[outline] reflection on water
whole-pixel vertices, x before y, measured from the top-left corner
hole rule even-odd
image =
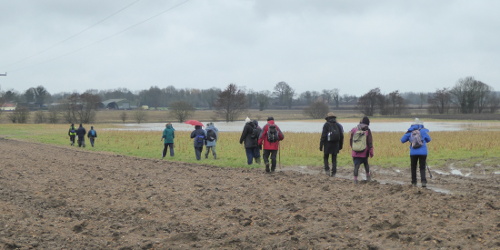
[[[500,130],[500,123],[488,122],[425,122],[424,125],[431,131],[452,131],[475,130]],[[316,121],[276,121],[276,124],[285,132],[301,132],[320,133],[322,129],[324,122]],[[370,125],[371,130],[375,132],[404,132],[410,127],[411,123],[409,122],[372,122]],[[144,123],[140,124],[116,124],[118,127],[109,130],[124,130],[147,131],[162,131],[165,127],[165,123]],[[244,125],[244,121],[238,121],[234,122],[215,122],[214,125],[222,132],[239,132],[243,130]],[[191,131],[195,128],[191,125],[181,123],[172,123],[174,128],[179,131]],[[339,123],[343,125],[345,132],[347,132],[357,125],[357,123]],[[265,125],[265,121],[258,123],[261,127]]]

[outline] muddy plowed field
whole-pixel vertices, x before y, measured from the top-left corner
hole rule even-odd
[[[0,139],[0,247],[6,249],[276,249],[500,249],[500,166],[482,166],[478,164],[466,169],[455,169],[452,164],[446,168],[432,170],[434,179],[429,179],[428,188],[411,187],[408,169],[390,169],[373,166],[374,180],[354,185],[351,180],[352,167],[341,167],[338,176],[334,178],[321,174],[321,168],[301,167],[285,167],[272,174],[265,173],[263,169],[239,169],[177,163],[159,160],[135,158],[105,153],[95,153],[71,147],[64,147]]]

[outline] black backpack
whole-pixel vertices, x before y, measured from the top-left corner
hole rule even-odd
[[[270,125],[267,132],[267,140],[272,143],[275,142],[277,142],[279,140],[278,131],[275,125]]]
[[[332,124],[328,123],[329,127],[329,130],[327,134],[327,141],[330,142],[336,142],[340,141],[340,130],[337,124],[335,123]]]
[[[254,124],[252,126],[252,131],[250,137],[252,139],[258,139],[260,132],[258,127]]]
[[[207,131],[207,140],[209,141],[213,141],[217,139],[217,135],[214,130],[211,129]]]

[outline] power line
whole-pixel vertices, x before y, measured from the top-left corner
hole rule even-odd
[[[55,43],[48,47],[30,56],[24,58],[20,60],[5,66],[4,67],[12,66],[42,54],[65,42],[74,38],[109,19],[114,16],[140,1],[141,0],[136,0],[136,1],[129,4],[115,12],[109,15],[103,19],[74,34],[60,41]]]
[[[40,65],[48,62],[53,61],[58,59],[69,55],[74,54],[91,46],[109,39],[125,32],[137,26],[153,19],[163,14],[181,6],[190,1],[186,0],[152,16],[132,25],[118,32],[86,45],[77,49],[62,55],[41,62],[30,66],[27,66],[12,70],[9,72],[13,72],[17,71],[34,66]]]

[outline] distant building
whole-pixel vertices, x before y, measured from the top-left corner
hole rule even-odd
[[[126,110],[131,109],[130,102],[126,99],[110,99],[100,103],[99,108],[103,109],[107,109]]]
[[[0,107],[1,110],[4,111],[12,111],[16,109],[17,105],[16,103],[6,102],[7,103],[3,103]]]

